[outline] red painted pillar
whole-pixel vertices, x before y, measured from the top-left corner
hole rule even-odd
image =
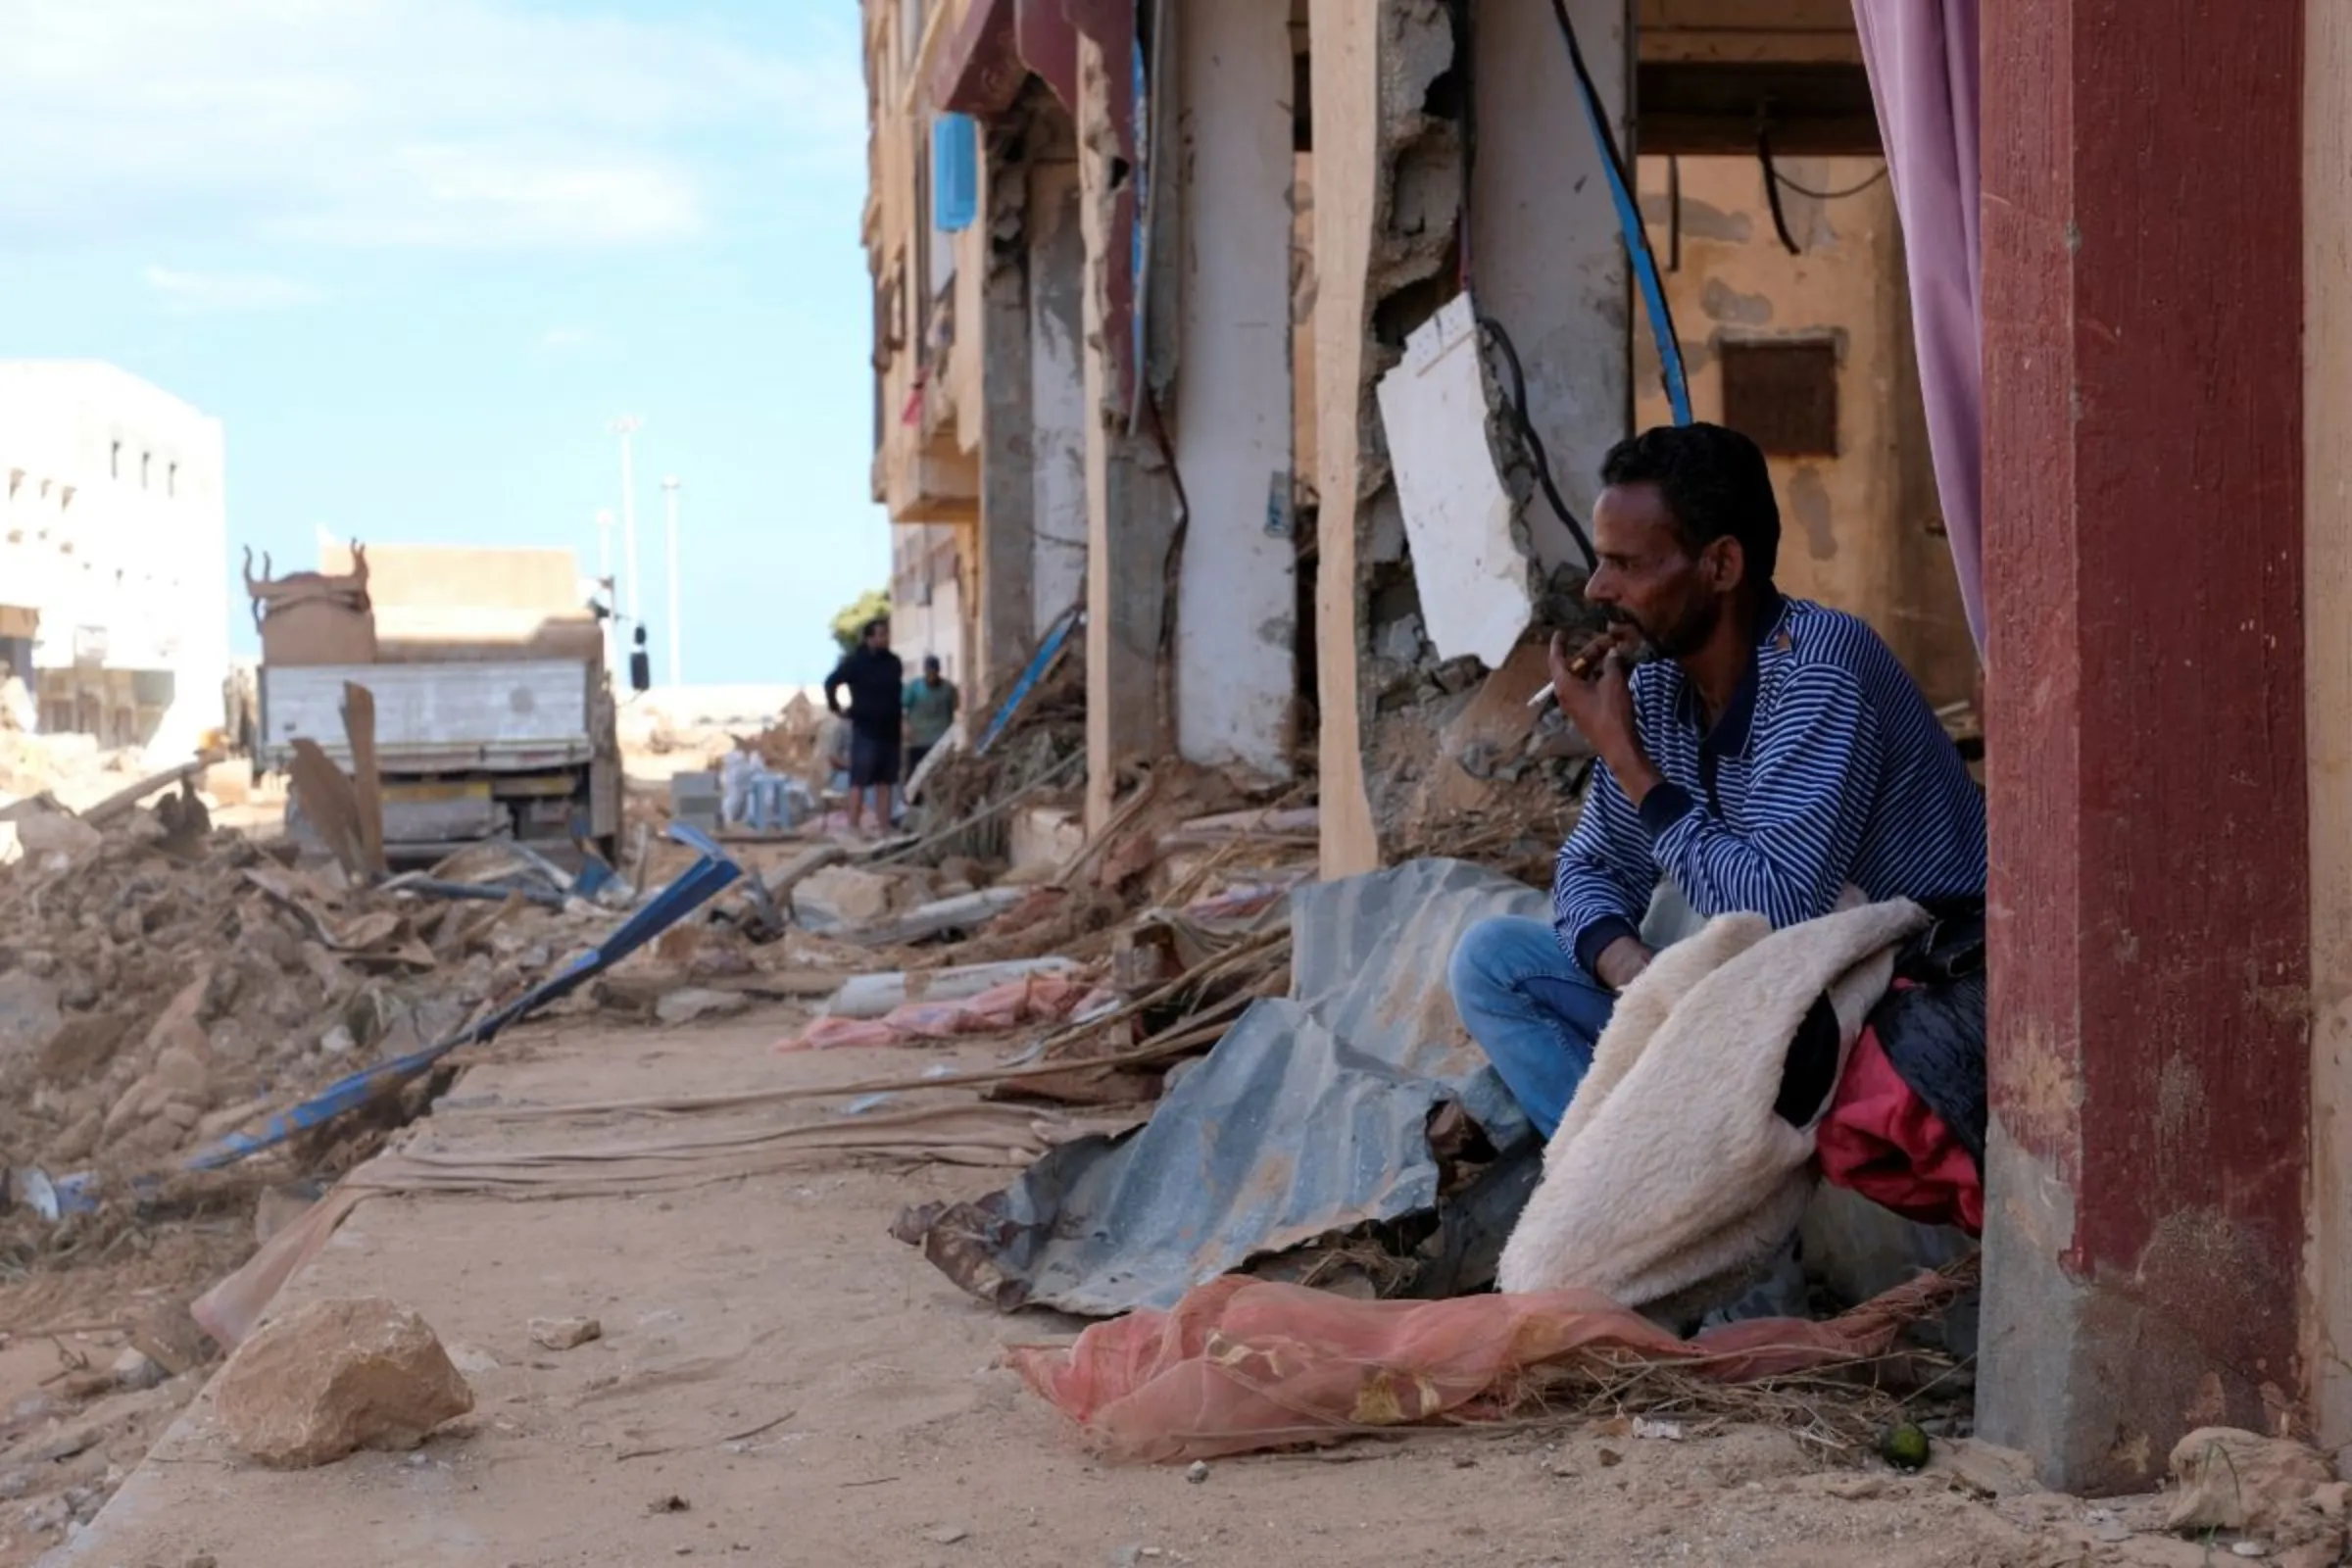
[[[1984,0],[1984,330],[1993,990],[1990,1037],[1994,1122],[1980,1428],[2035,1455],[2050,1481],[2096,1491],[2145,1486],[2183,1431],[2209,1422],[2277,1429],[2299,1402],[2295,1349],[2307,1153],[2309,953],[2302,607],[2301,0]]]

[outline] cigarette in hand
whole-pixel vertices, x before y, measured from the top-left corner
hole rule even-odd
[[[1590,674],[1599,654],[1605,654],[1606,649],[1587,651],[1570,662],[1567,672],[1574,678],[1584,679]],[[1527,701],[1526,708],[1531,710],[1539,710],[1557,698],[1552,685],[1547,679]]]

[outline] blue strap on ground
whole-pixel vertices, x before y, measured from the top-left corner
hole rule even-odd
[[[699,853],[697,861],[596,947],[510,1004],[442,1042],[342,1079],[319,1094],[270,1118],[257,1132],[232,1134],[189,1161],[190,1170],[220,1169],[357,1109],[387,1089],[418,1076],[460,1047],[484,1042],[565,995],[672,927],[744,874],[741,867],[714,841],[686,824],[673,824],[669,837]]]
[[[1661,363],[1674,423],[1686,426],[1693,421],[1684,362],[1664,292],[1661,275],[1598,91],[1586,64],[1564,0],[1552,0],[1555,17],[1567,46],[1589,126],[1593,134],[1631,263],[1644,305]]]
[[[1038,647],[1009,694],[994,714],[973,749],[974,756],[985,756],[1005,730],[1030,693],[1057,659],[1072,632],[1085,621],[1083,611],[1073,610],[1064,612]]]

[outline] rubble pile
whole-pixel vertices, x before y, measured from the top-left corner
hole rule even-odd
[[[972,744],[937,762],[924,784],[914,826],[927,833],[950,835],[937,846],[938,853],[986,859],[1004,859],[1008,850],[1007,812],[1013,805],[1076,801],[1083,786],[1086,750],[1086,677],[1083,660],[1073,653],[1063,656],[1022,699],[1012,718],[983,756],[976,750],[982,716],[970,717]]]
[[[37,813],[15,824],[32,830],[21,860],[0,870],[0,1168],[132,1173],[175,1168],[190,1152],[312,1089],[442,1037],[479,1004],[511,994],[592,938],[587,920],[522,903],[429,901],[374,890],[342,889],[294,863],[290,845],[272,855],[234,832],[209,831],[196,796],[166,796],[159,810],[131,810],[102,832],[66,812]]]

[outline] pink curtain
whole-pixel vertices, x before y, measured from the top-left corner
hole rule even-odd
[[[1985,643],[1981,570],[1983,385],[1981,351],[1979,0],[1852,0],[1904,235],[1916,339],[1935,469],[1950,546],[1980,658]]]

